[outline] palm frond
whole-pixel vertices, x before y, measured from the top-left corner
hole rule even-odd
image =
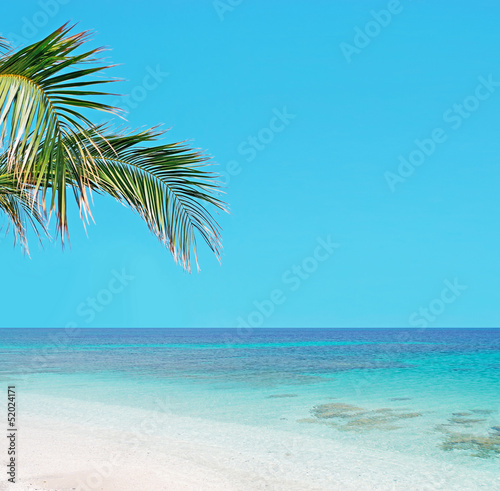
[[[96,83],[107,83],[115,80],[107,79],[98,81],[88,80],[88,76],[96,74],[109,66],[95,65],[95,56],[103,50],[95,49],[79,54],[72,53],[90,38],[87,32],[69,35],[70,28],[63,26],[42,40],[18,51],[0,58],[0,144],[6,144],[8,169],[18,176],[21,186],[34,184],[36,193],[41,188],[45,197],[48,187],[53,189],[50,210],[56,209],[58,228],[63,241],[67,232],[66,193],[68,170],[72,174],[80,205],[89,208],[85,189],[91,177],[92,162],[95,154],[88,151],[92,145],[90,129],[92,122],[80,112],[84,110],[98,110],[112,113],[118,111],[114,108],[87,98],[111,94],[88,88]],[[74,144],[67,146],[63,142],[70,138]],[[87,68],[79,68],[83,64],[94,64]],[[41,177],[52,175],[52,181]]]
[[[95,85],[116,81],[111,79],[96,80],[92,77],[109,67],[96,64],[96,57],[103,49],[95,49],[79,54],[74,52],[90,39],[87,32],[70,35],[70,28],[65,25],[41,41],[15,52],[10,51],[0,56],[0,153],[0,209],[7,214],[19,238],[26,243],[27,225],[46,231],[39,207],[50,214],[55,210],[58,231],[63,242],[68,232],[67,219],[67,191],[72,189],[82,214],[90,212],[89,196],[92,191],[108,194],[134,210],[145,220],[149,228],[168,248],[185,269],[190,270],[192,254],[198,267],[196,240],[200,236],[220,260],[221,250],[220,228],[211,213],[226,209],[226,205],[219,197],[219,185],[216,174],[204,168],[209,165],[207,156],[181,143],[159,145],[156,141],[163,133],[154,129],[128,133],[110,132],[105,126],[96,126],[86,117],[89,110],[117,113],[118,109],[96,101],[100,96],[114,95],[94,89]]]
[[[149,228],[161,242],[165,244],[184,268],[191,271],[191,252],[199,270],[196,248],[196,233],[202,238],[220,260],[221,251],[220,227],[213,217],[211,209],[226,211],[226,205],[219,197],[217,175],[202,168],[208,165],[208,157],[180,143],[162,145],[146,146],[157,139],[163,133],[153,130],[124,134],[105,134],[105,138],[99,135],[103,132],[98,129],[92,139],[98,148],[88,144],[87,150],[92,154],[95,167],[94,177],[90,181],[90,187],[98,193],[106,193],[135,210],[146,222]],[[70,138],[64,144],[72,145]]]
[[[0,51],[4,51],[9,49],[10,47],[9,43],[7,41],[4,37],[0,36]]]
[[[16,185],[16,179],[13,174],[5,173],[5,165],[0,164],[0,209],[7,217],[14,234],[14,242],[19,241],[24,249],[29,254],[28,240],[27,235],[28,228],[32,229],[39,240],[41,240],[42,235],[48,235],[43,216],[37,208],[33,206],[34,198],[30,191],[26,189],[21,190]]]

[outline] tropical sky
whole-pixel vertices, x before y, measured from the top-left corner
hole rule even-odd
[[[223,0],[151,0],[147,2],[52,0],[27,0],[2,4],[0,33],[16,45],[33,43],[70,20],[79,30],[94,30],[93,46],[108,45],[107,62],[117,64],[111,75],[125,79],[112,89],[128,96],[110,101],[128,110],[128,125],[138,128],[164,123],[166,141],[185,141],[210,153],[223,182],[232,213],[218,217],[223,229],[224,254],[220,265],[205,245],[199,242],[200,273],[186,274],[148,230],[140,218],[110,198],[94,196],[93,220],[85,232],[74,205],[69,221],[71,244],[62,250],[60,244],[31,240],[31,259],[2,231],[1,326],[21,327],[490,327],[499,325],[500,245],[498,189],[500,182],[500,4],[492,1],[361,0],[357,1]]]

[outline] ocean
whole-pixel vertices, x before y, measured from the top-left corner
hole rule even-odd
[[[154,410],[216,422],[238,423],[263,432],[268,428],[342,442],[363,449],[383,449],[411,459],[424,457],[451,466],[468,467],[489,473],[500,471],[500,329],[112,329],[0,329],[0,376],[4,386],[15,385],[19,399],[18,418],[22,425],[23,412],[60,418],[91,418],[84,410],[96,403],[123,408]],[[53,402],[70,399],[79,409],[71,414]],[[107,421],[118,427],[123,421]]]

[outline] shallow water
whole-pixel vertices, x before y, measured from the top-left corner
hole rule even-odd
[[[163,411],[215,421],[240,423],[264,429],[268,427],[352,443],[358,446],[395,451],[410,458],[417,455],[487,471],[500,469],[500,331],[491,329],[428,329],[424,330],[368,329],[260,329],[243,331],[223,329],[95,329],[73,331],[37,329],[1,329],[0,334],[0,377],[5,386],[16,384],[22,410],[41,414],[49,411],[61,418],[73,416],[58,409],[36,405],[37,395],[69,398],[75,401],[97,401],[116,406],[155,409],[160,405]]]

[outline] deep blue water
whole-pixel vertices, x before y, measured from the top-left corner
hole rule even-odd
[[[2,373],[19,370],[73,372],[109,370],[128,371],[131,364],[137,369],[160,376],[195,375],[201,370],[205,376],[207,368],[214,373],[231,371],[257,374],[271,370],[282,370],[289,374],[312,373],[326,375],[340,371],[359,369],[398,369],[410,368],[422,358],[442,360],[442,371],[470,370],[489,376],[499,373],[500,329],[260,329],[248,330],[224,329],[0,329],[0,369]],[[456,358],[444,361],[448,355]]]

